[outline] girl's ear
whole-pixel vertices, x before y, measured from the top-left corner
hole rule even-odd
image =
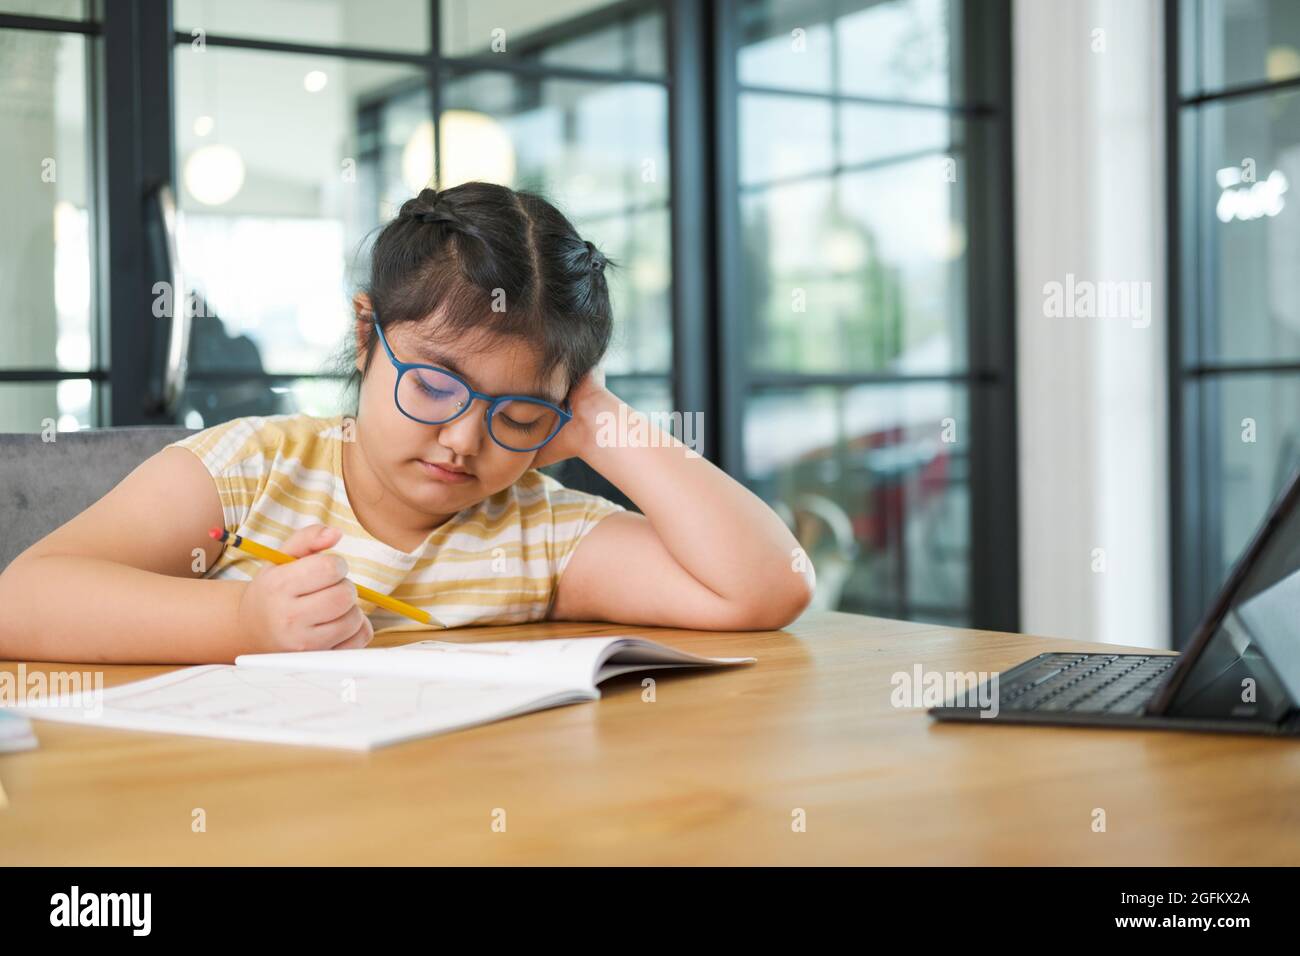
[[[363,292],[355,294],[352,301],[354,312],[354,332],[356,339],[356,367],[358,371],[364,371],[370,329],[372,322],[372,311],[371,302],[368,295]]]

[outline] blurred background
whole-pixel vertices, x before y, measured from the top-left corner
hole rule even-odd
[[[681,412],[704,453],[771,503],[790,524],[818,567],[818,608],[1143,645],[1180,647],[1300,456],[1300,234],[1288,182],[1300,176],[1300,5],[1286,0],[436,0],[0,0],[0,432],[174,423],[197,429],[241,415],[342,411],[336,357],[375,229],[420,188],[480,179],[543,192],[623,268],[610,273],[618,331],[605,368],[611,389],[644,412]],[[557,470],[566,483],[627,500],[579,463]],[[1053,309],[1052,285],[1099,291],[1076,309]],[[157,307],[159,282],[181,291],[174,309]],[[1134,293],[1108,306],[1105,289]]]

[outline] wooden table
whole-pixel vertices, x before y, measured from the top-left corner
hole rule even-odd
[[[892,675],[921,663],[926,670],[1000,671],[1044,650],[1116,650],[1098,645],[819,612],[806,615],[785,631],[733,634],[569,624],[463,629],[442,636],[467,641],[633,633],[709,656],[757,656],[759,664],[726,672],[659,673],[655,702],[643,702],[639,676],[622,676],[604,684],[604,698],[362,754],[36,722],[39,750],[0,756],[0,777],[10,803],[0,814],[0,863],[14,864],[1298,864],[1300,855],[1300,743],[1226,735],[936,723],[921,710],[891,706]],[[165,667],[106,667],[106,687],[164,672]],[[206,832],[191,831],[195,808],[206,813]],[[1106,832],[1092,829],[1096,807],[1106,811]],[[506,810],[506,832],[492,830],[496,809]],[[806,832],[795,832],[791,822],[799,809],[806,814]]]

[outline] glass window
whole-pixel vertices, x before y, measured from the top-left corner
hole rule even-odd
[[[840,107],[840,161],[847,165],[874,163],[904,158],[917,154],[928,154],[938,157],[933,165],[942,181],[952,181],[956,173],[945,163],[961,145],[963,120],[946,111],[903,107],[869,106],[845,102]]]
[[[960,14],[963,7],[959,0],[849,0],[841,3],[835,31],[836,50],[842,91],[877,98],[933,103],[957,103],[963,98],[960,85],[961,69],[957,39],[961,36]]]
[[[0,0],[0,13],[70,19],[85,19],[89,17],[88,0]]]
[[[970,276],[967,178],[970,123],[990,123],[962,98],[960,57],[965,6],[955,0],[885,0],[873,3],[742,0],[737,9],[739,244],[743,252],[737,293],[746,356],[742,451],[745,480],[787,515],[818,570],[819,606],[950,623],[972,620],[968,383],[969,298],[983,278]],[[982,163],[996,163],[996,136],[980,137]]]
[[[470,179],[483,179],[541,192],[572,220],[579,232],[602,249],[619,267],[607,271],[616,322],[614,342],[605,364],[607,373],[668,372],[671,353],[671,266],[666,89],[660,86],[640,83],[598,83],[536,78],[495,73],[477,73],[455,79],[446,86],[442,127],[444,187]]]
[[[181,423],[188,427],[201,429],[237,417],[301,412],[323,417],[339,414],[345,407],[346,396],[343,379],[317,378],[284,378],[268,382],[235,376],[206,375],[192,379],[187,389]]]
[[[964,165],[957,158],[947,167],[948,157],[939,156],[875,168],[843,177],[841,196],[845,225],[863,238],[857,286],[863,325],[877,329],[877,338],[860,367],[886,366],[907,374],[960,370],[966,368],[966,233],[963,208]],[[852,302],[852,286],[842,301]]]
[[[667,377],[621,377],[610,373],[606,378],[607,385],[619,398],[637,410],[652,416],[662,416],[658,421],[665,424],[673,424],[672,416],[675,409],[671,379]],[[679,438],[684,438],[679,428],[668,428]]]
[[[670,214],[665,208],[632,209],[627,213],[601,217],[576,217],[574,227],[620,265],[606,271],[615,319],[614,339],[603,363],[607,375],[657,372],[666,376],[670,373],[672,344],[671,313],[672,308]]]
[[[442,180],[444,188],[474,178],[488,178],[520,188],[542,188],[572,218],[607,215],[635,205],[666,204],[668,196],[667,95],[663,86],[639,83],[597,83],[493,73],[477,73],[449,80],[444,95],[444,117],[441,132],[446,134]]]
[[[1300,5],[1266,0],[1182,0],[1178,9],[1180,91],[1169,107],[1179,112],[1177,156],[1170,174],[1178,176],[1180,237],[1173,248],[1182,293],[1173,331],[1178,346],[1171,374],[1180,387],[1173,425],[1186,452],[1171,476],[1184,514],[1174,569],[1175,639],[1186,640],[1248,542],[1272,501],[1300,460],[1300,293],[1295,262],[1300,253],[1295,186],[1300,180],[1300,95],[1291,88],[1300,73]]]
[[[1197,0],[1196,7],[1186,11],[1194,18],[1198,8],[1200,44],[1189,36],[1183,48],[1189,67],[1185,72],[1184,91],[1214,90],[1246,84],[1282,82],[1300,76],[1300,6],[1292,0]]]
[[[346,0],[174,0],[174,20],[178,31],[194,37],[197,30],[207,34],[314,45],[385,49],[397,51],[428,52],[431,38],[428,0],[367,0],[363,3]]]
[[[203,377],[214,373],[329,374],[349,329],[350,301],[363,244],[375,227],[395,213],[395,204],[428,183],[430,170],[416,162],[421,181],[407,184],[399,176],[412,166],[409,148],[415,134],[414,112],[427,103],[427,73],[414,67],[370,61],[208,46],[201,52],[184,43],[176,48],[176,132],[181,255],[187,281],[196,296],[190,358],[193,404],[207,420],[225,420],[233,407],[246,407],[246,391],[259,389],[267,411],[277,411],[301,389],[230,383],[219,387]],[[229,403],[219,411],[211,405],[214,395],[228,395]]]
[[[404,201],[428,185],[450,186],[474,177],[542,191],[614,259],[609,273],[617,325],[606,372],[656,402],[673,381],[666,5],[583,0],[543,4],[410,0],[174,0],[173,121],[180,262],[187,282],[175,304],[192,312],[187,392],[177,418],[212,423],[235,415],[332,408],[353,293],[367,266],[368,243]],[[0,357],[17,419],[34,428],[49,415],[67,423],[96,424],[114,373],[135,393],[153,369],[107,370],[107,332],[96,321],[98,234],[112,235],[114,255],[154,264],[153,224],[134,250],[115,247],[137,242],[125,218],[98,224],[92,185],[101,179],[91,133],[106,121],[116,139],[139,137],[138,106],[117,98],[100,117],[91,66],[104,67],[96,28],[72,22],[68,33],[13,25],[0,31],[0,169],[10,255],[0,257]],[[102,9],[86,0],[0,0],[0,13],[76,21]],[[166,159],[147,136],[137,143],[139,158],[155,180]],[[456,57],[501,56],[502,70],[436,60],[435,53]],[[134,421],[156,414],[125,401],[119,410]],[[120,314],[115,326],[129,338],[141,320]],[[162,39],[141,29],[142,45]]]
[[[1233,362],[1300,358],[1300,272],[1294,265],[1300,258],[1300,221],[1297,217],[1300,181],[1300,93],[1282,93],[1215,102],[1198,111],[1202,149],[1197,206],[1213,213],[1203,217],[1204,265],[1201,282],[1206,304],[1205,358]]]
[[[742,93],[739,104],[740,130],[740,182],[746,186],[810,174],[827,172],[833,163],[833,108],[830,102],[803,97]]]
[[[103,417],[95,405],[101,398],[101,387],[90,379],[70,378],[57,381],[0,382],[0,433],[35,433],[45,431],[51,422],[58,432],[73,431],[103,425]]]
[[[81,370],[93,368],[97,357],[92,331],[93,294],[92,263],[94,243],[86,69],[87,39],[79,35],[29,31],[0,30],[0,82],[9,93],[0,97],[0,199],[5,211],[5,227],[0,233],[0,367]]]
[[[503,55],[530,58],[543,74],[445,67],[440,76],[438,136],[434,135],[431,65],[403,64],[365,58],[241,49],[221,44],[226,34],[326,45],[404,48],[429,32],[405,3],[391,2],[376,11],[325,2],[319,23],[291,1],[261,14],[250,3],[218,4],[181,0],[178,24],[203,24],[217,40],[204,46],[180,37],[176,47],[176,130],[183,265],[196,295],[186,415],[212,423],[232,416],[330,406],[333,366],[348,330],[350,292],[363,277],[369,241],[405,200],[436,181],[443,189],[475,178],[543,192],[619,266],[608,271],[616,316],[615,341],[605,365],[608,375],[635,375],[638,384],[670,382],[672,337],[667,87],[659,82],[582,80],[544,75],[549,65],[656,75],[665,71],[663,15],[653,3],[642,9],[587,2],[539,7],[531,13],[515,5],[441,3],[444,54],[491,54],[492,27],[508,24]],[[381,21],[356,34],[351,21],[373,17]]]
[[[656,76],[665,74],[663,18],[651,2],[640,8],[609,4],[607,0],[564,0],[560,2],[524,4],[494,0],[441,0],[441,51],[448,56],[478,57],[501,56],[539,62],[547,65]]]
[[[943,383],[761,390],[752,394],[745,410],[745,469],[749,484],[791,523],[818,573],[817,606],[869,614],[959,622],[967,619],[969,596],[969,430],[964,389]]]
[[[739,48],[736,52],[737,78],[745,85],[827,93],[831,90],[833,65],[831,28],[828,19],[828,3],[804,0],[749,0],[740,4],[738,14]]]
[[[662,16],[646,14],[599,28],[570,40],[562,40],[551,45],[541,45],[536,54],[529,54],[544,64],[633,73],[651,76],[663,75],[665,68],[663,26]]]
[[[1216,531],[1220,544],[1212,558],[1211,580],[1221,583],[1256,531],[1275,495],[1300,462],[1300,375],[1260,374],[1211,378],[1203,387],[1204,398],[1217,439],[1210,447],[1211,487],[1215,487],[1223,508]]]
[[[912,159],[831,178],[816,178],[744,193],[741,205],[745,248],[749,256],[746,307],[751,324],[751,358],[756,367],[811,372],[867,372],[889,369],[902,373],[946,372],[965,368],[965,230],[962,211],[963,164],[960,157],[937,153],[932,157]]]

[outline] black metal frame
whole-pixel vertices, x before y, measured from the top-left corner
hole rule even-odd
[[[733,52],[738,46],[734,0],[717,0],[712,5],[714,120],[713,215],[718,241],[715,247],[717,274],[720,278],[715,291],[716,317],[715,415],[721,437],[718,447],[718,465],[734,477],[743,474],[743,444],[740,426],[743,420],[746,364],[745,335],[737,278],[743,271],[743,251],[740,246],[739,187],[738,83]]]
[[[1019,539],[1015,369],[1013,162],[1011,110],[1011,14],[1008,0],[979,3],[979,15],[962,28],[964,101],[956,105],[882,99],[838,92],[810,93],[739,83],[734,58],[738,45],[737,0],[718,0],[713,5],[715,63],[714,214],[718,232],[718,409],[721,419],[720,463],[731,475],[743,474],[742,426],[745,400],[753,390],[819,386],[894,385],[947,382],[967,388],[971,438],[970,619],[976,626],[1015,631],[1019,623]],[[740,282],[744,266],[740,245],[738,104],[741,91],[808,97],[816,100],[937,110],[978,121],[966,124],[966,179],[981,186],[965,192],[967,223],[972,229],[967,253],[968,365],[964,371],[917,375],[877,372],[820,374],[751,369]],[[961,608],[922,607],[903,597],[893,606],[873,609],[890,615],[963,613]],[[818,171],[817,177],[881,165],[874,161]],[[828,0],[826,12],[833,16],[839,8],[837,0]],[[951,154],[951,150],[927,150],[922,155]]]
[[[975,99],[994,106],[992,113],[975,112],[984,120],[968,124],[967,181],[980,186],[968,191],[968,220],[978,227],[980,240],[968,245],[968,347],[970,355],[971,475],[971,619],[976,626],[1009,631],[1020,630],[1019,497],[1015,284],[1014,158],[1012,112],[1012,34],[1010,1],[980,3],[980,18],[966,25],[963,64],[966,84]]]
[[[153,358],[165,344],[166,326],[152,314],[153,283],[172,280],[159,262],[150,262],[146,232],[148,196],[160,185],[174,183],[171,18],[171,0],[138,0],[130,4],[106,3],[103,15],[103,80],[95,115],[102,120],[102,162],[97,164],[104,215],[100,220],[99,279],[107,308],[109,343],[110,420],[114,425],[171,424],[169,418],[147,404],[155,371]],[[173,290],[173,308],[184,308],[183,290]],[[130,135],[116,135],[116,130],[130,130]]]
[[[1168,320],[1167,324],[1170,490],[1169,508],[1170,550],[1171,647],[1182,650],[1183,635],[1189,635],[1197,610],[1199,587],[1189,587],[1191,569],[1198,566],[1204,551],[1199,534],[1201,528],[1199,480],[1201,473],[1201,451],[1194,441],[1201,433],[1196,418],[1199,402],[1188,408],[1184,400],[1185,385],[1181,371],[1189,364],[1188,345],[1183,334],[1183,312],[1182,261],[1186,257],[1181,196],[1182,146],[1180,132],[1182,116],[1178,105],[1182,69],[1180,44],[1185,8],[1178,0],[1165,0],[1165,56],[1166,232]],[[1194,580],[1201,581],[1205,575],[1198,569]]]
[[[102,34],[102,24],[98,19],[76,20],[59,17],[36,15],[25,15],[0,12],[0,29],[8,29],[41,32],[74,33],[90,36],[96,36]]]
[[[672,353],[675,375],[675,407],[684,412],[700,412],[706,425],[697,452],[718,463],[720,450],[716,429],[708,425],[718,421],[718,400],[715,377],[710,374],[719,359],[716,324],[709,319],[717,313],[715,276],[719,274],[717,225],[710,214],[708,171],[718,159],[711,149],[710,131],[713,127],[710,108],[717,98],[708,94],[714,48],[707,5],[690,0],[668,0],[667,33],[668,44],[671,249],[673,336]]]

